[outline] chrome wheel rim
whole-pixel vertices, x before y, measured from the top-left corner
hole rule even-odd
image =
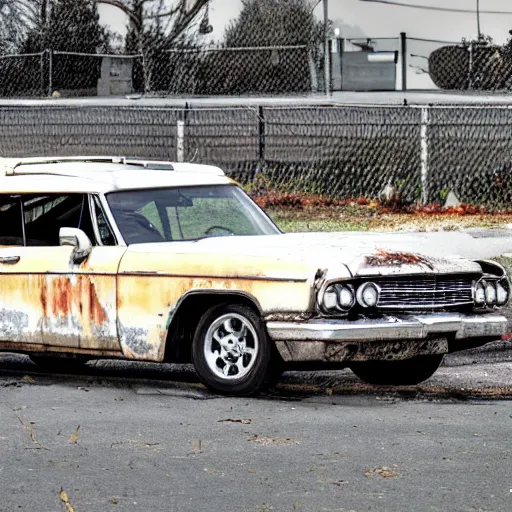
[[[259,346],[258,334],[248,319],[241,315],[234,313],[229,313],[220,317],[213,322],[206,333],[204,345],[204,356],[209,369],[219,378],[227,380],[240,379],[247,375],[255,363],[258,354]]]

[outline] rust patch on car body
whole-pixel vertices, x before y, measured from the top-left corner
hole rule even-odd
[[[300,313],[292,312],[288,313],[284,312],[282,313],[270,313],[264,316],[264,321],[269,322],[302,322],[310,320],[315,317],[314,313]]]
[[[94,281],[92,276],[84,274],[72,276],[64,276],[53,277],[48,280],[43,278],[41,289],[41,302],[44,318],[50,318],[67,317],[76,313],[74,305],[77,304],[81,317],[85,311],[91,324],[100,325],[108,322],[108,316],[104,308],[100,302]]]
[[[365,260],[367,265],[372,267],[387,266],[418,265],[424,265],[433,271],[434,268],[431,262],[424,257],[416,254],[405,252],[390,252],[383,249],[378,249],[374,255],[366,256]]]
[[[39,343],[50,346],[67,346],[72,352],[76,349],[120,350],[117,332],[116,287],[116,276],[105,274],[74,274],[40,273],[30,274],[3,274],[2,279],[2,292],[0,298],[0,341],[16,341],[20,343]]]

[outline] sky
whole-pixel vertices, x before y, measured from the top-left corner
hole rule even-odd
[[[477,36],[476,0],[400,0],[405,4],[460,9],[474,9],[476,13],[453,13],[424,10],[380,4],[361,0],[328,0],[329,16],[344,38],[369,37],[376,40],[376,50],[398,50],[398,41],[378,41],[378,38],[398,38],[400,32],[406,32],[409,37],[459,42],[462,38],[473,38]],[[512,29],[512,0],[480,0],[480,11],[510,11],[510,15],[480,13],[481,32],[492,37],[497,43],[502,44],[509,36],[508,31]],[[418,68],[425,68],[427,63],[425,57],[441,44],[413,41],[409,41],[407,52],[424,57],[411,57],[409,61],[408,82],[410,87],[421,88],[434,87],[429,78]],[[214,30],[210,37],[220,40],[226,27],[232,19],[236,18],[241,8],[242,0],[211,0],[210,9],[210,22]],[[100,11],[102,21],[121,33],[125,32],[127,21],[123,13],[114,7],[102,5]],[[321,2],[314,11],[320,20],[323,16],[323,8]]]

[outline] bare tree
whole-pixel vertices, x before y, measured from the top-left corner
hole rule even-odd
[[[15,52],[20,48],[28,31],[32,29],[37,25],[42,13],[45,8],[45,0],[0,0],[0,52],[4,53]]]
[[[171,44],[181,37],[193,23],[208,4],[210,0],[97,0],[97,3],[112,5],[123,11],[129,17],[130,30],[134,35],[138,43],[137,46],[142,49],[144,32],[155,32],[166,37],[167,44]]]

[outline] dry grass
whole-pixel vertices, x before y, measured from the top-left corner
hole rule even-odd
[[[283,231],[290,232],[335,231],[419,231],[423,232],[432,231],[455,231],[470,228],[478,228],[497,229],[512,225],[512,214],[488,214],[466,215],[444,214],[407,214],[403,213],[391,214],[378,214],[375,209],[364,207],[321,207],[323,208],[299,209],[288,208],[272,209],[268,210],[269,214]]]

